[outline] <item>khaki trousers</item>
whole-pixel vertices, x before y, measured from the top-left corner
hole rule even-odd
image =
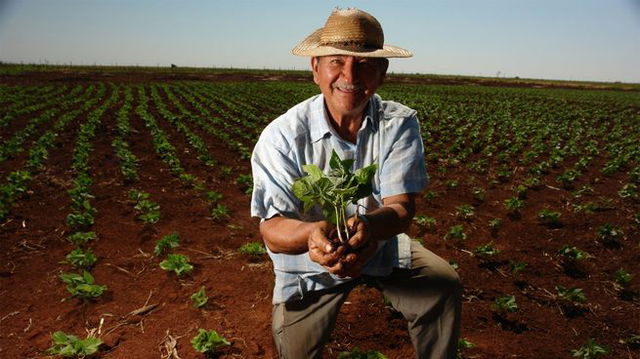
[[[373,283],[389,300],[395,309],[402,313],[408,321],[409,333],[418,359],[434,359],[455,358],[460,324],[462,286],[459,277],[453,268],[444,260],[426,249],[417,242],[412,241],[411,247],[412,257],[412,269],[395,269],[388,277],[364,277],[364,281]],[[321,358],[324,345],[328,340],[335,324],[337,315],[349,292],[363,280],[356,280],[330,289],[308,294],[301,300],[273,305],[273,333],[276,346],[281,359],[294,359]]]

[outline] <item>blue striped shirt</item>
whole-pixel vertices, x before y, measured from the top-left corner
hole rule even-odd
[[[383,198],[399,194],[419,192],[426,186],[427,180],[420,129],[415,110],[391,101],[384,101],[376,94],[370,100],[365,111],[366,115],[357,135],[356,144],[342,139],[328,122],[322,95],[316,95],[298,104],[269,124],[262,133],[254,149],[251,161],[254,185],[251,206],[251,215],[264,219],[279,215],[306,221],[323,220],[321,209],[317,206],[303,214],[301,201],[296,198],[291,189],[293,181],[305,175],[302,165],[315,164],[326,173],[330,171],[329,162],[333,149],[343,159],[354,159],[353,170],[375,163],[378,167],[373,182],[373,194],[358,203],[369,211],[381,207]],[[268,251],[274,265],[275,279],[273,304],[301,298],[308,292],[329,288],[350,280],[332,275],[322,266],[310,260],[308,253],[296,254],[275,253]],[[389,275],[393,267],[408,268],[411,262],[410,239],[406,234],[400,234],[379,243],[378,251],[362,270],[364,274],[379,276]],[[355,204],[348,208],[348,215],[355,214]]]

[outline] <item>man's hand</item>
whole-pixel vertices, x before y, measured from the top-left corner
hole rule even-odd
[[[370,226],[368,219],[364,216],[353,216],[348,221],[348,226],[356,231],[347,243],[347,247],[351,249],[351,252],[345,255],[341,261],[343,268],[338,274],[342,276],[359,277],[364,266],[368,261],[376,252],[378,248],[377,241],[372,238]]]
[[[308,244],[310,259],[322,265],[331,273],[340,277],[357,277],[361,275],[362,269],[367,262],[375,253],[377,249],[377,245],[376,241],[372,239],[368,221],[362,217],[351,217],[348,222],[349,227],[353,228],[354,232],[347,243],[335,247],[331,242],[328,237],[335,227],[327,222],[320,224],[310,235]]]
[[[344,266],[340,260],[346,250],[346,246],[342,246],[334,247],[328,237],[328,236],[335,227],[331,224],[325,221],[321,221],[316,227],[309,236],[308,241],[308,252],[311,260],[320,264],[326,268],[331,273],[339,275],[342,271]]]

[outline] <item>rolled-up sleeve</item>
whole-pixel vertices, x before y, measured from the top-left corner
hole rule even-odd
[[[403,123],[392,132],[386,134],[393,137],[393,139],[388,138],[392,144],[389,150],[384,156],[380,171],[380,194],[382,198],[400,194],[420,192],[427,184],[428,180],[424,158],[424,151],[417,117],[415,115],[401,119],[394,119],[394,121],[403,121]]]
[[[301,176],[299,167],[296,163],[293,153],[277,143],[274,138],[279,136],[271,131],[265,131],[254,148],[251,161],[252,166],[253,184],[251,207],[251,216],[267,219],[277,215],[281,215],[292,218],[299,218],[299,201],[292,192],[291,188],[294,181]]]

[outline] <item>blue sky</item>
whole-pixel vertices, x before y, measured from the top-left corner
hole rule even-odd
[[[386,0],[335,1],[287,0],[280,1],[218,0],[201,1],[191,0],[0,0],[0,61],[33,63],[167,66],[172,63],[180,66],[308,69],[308,59],[290,55],[291,48],[314,30],[322,26],[333,8],[354,6],[372,13],[383,25],[386,42],[412,50],[415,57],[408,59],[392,59],[390,68],[392,72],[450,74],[579,80],[640,82],[640,0],[528,0],[440,1]]]

